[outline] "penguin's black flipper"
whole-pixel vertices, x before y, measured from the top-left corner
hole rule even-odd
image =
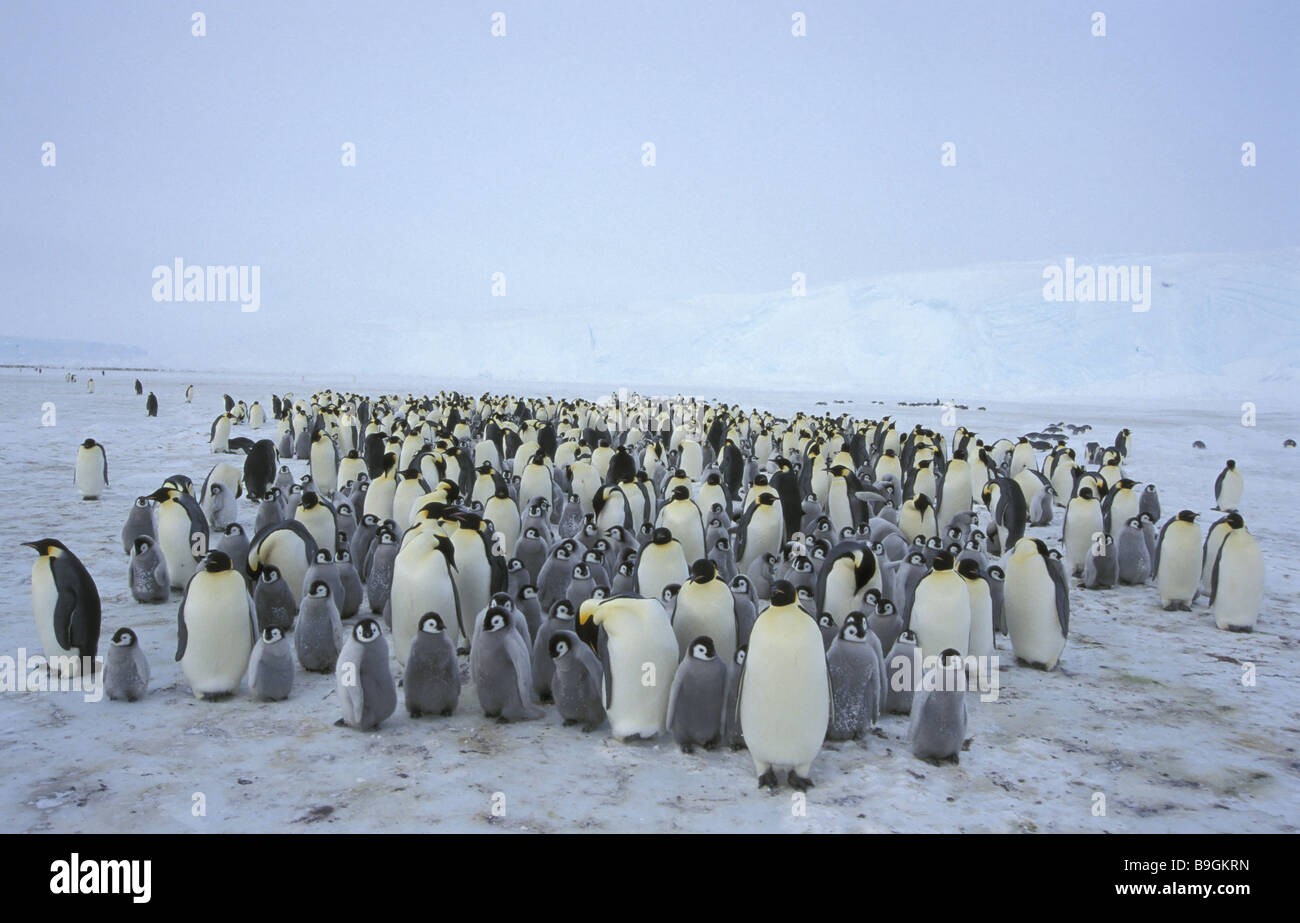
[[[108,469],[106,452],[101,444],[100,448],[101,450],[101,457],[103,460],[103,468],[102,473],[105,486],[109,486]]]
[[[184,615],[185,605],[188,598],[189,585],[188,582],[177,612],[178,628],[178,643],[175,661],[179,662],[183,657],[187,647],[188,635]]]
[[[613,676],[611,659],[609,654],[607,634],[601,626],[597,638],[597,651],[604,674],[605,696],[604,694],[605,707],[607,711],[612,707],[612,698],[614,681]]]

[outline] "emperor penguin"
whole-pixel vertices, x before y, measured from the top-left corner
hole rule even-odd
[[[393,713],[397,705],[396,685],[390,670],[387,645],[378,622],[372,618],[364,617],[358,621],[339,655],[335,672],[338,697],[343,711],[342,721],[350,727],[360,730],[371,730],[377,727]]]
[[[546,621],[543,622],[534,636],[531,654],[532,679],[534,695],[543,702],[552,700],[551,683],[554,669],[553,656],[549,647],[549,643],[554,634],[561,631],[574,631],[576,627],[576,611],[568,600],[562,598],[554,603]]]
[[[229,412],[223,412],[214,419],[210,428],[210,450],[213,454],[230,452],[229,443],[230,431],[234,418]]]
[[[123,627],[117,630],[112,637],[104,668],[103,682],[104,690],[110,700],[137,701],[145,695],[150,678],[150,671],[148,660],[138,642],[138,637],[132,629]]]
[[[1106,589],[1114,587],[1118,581],[1118,566],[1113,537],[1107,533],[1097,533],[1098,537],[1090,549],[1083,570],[1081,586],[1087,589]]]
[[[917,536],[934,537],[938,535],[935,513],[929,497],[924,494],[919,494],[904,501],[899,512],[898,525],[907,541],[914,541]]]
[[[721,578],[713,561],[701,558],[692,565],[690,579],[680,586],[671,616],[673,629],[678,642],[681,657],[686,657],[692,642],[701,635],[706,635],[724,665],[731,662],[737,644],[738,630],[735,599],[727,582]]]
[[[862,542],[848,540],[835,545],[827,555],[817,576],[815,587],[815,605],[818,611],[830,614],[836,626],[842,624],[843,618],[851,612],[861,608],[866,593],[872,588],[880,590],[882,586],[882,574],[875,553]]]
[[[640,594],[646,597],[660,597],[666,585],[686,583],[690,572],[682,543],[676,539],[668,529],[660,527],[654,530],[652,541],[642,550],[637,563],[637,583]]]
[[[109,486],[106,453],[103,446],[91,438],[87,438],[78,448],[74,477],[74,482],[84,500],[98,500],[105,488]]]
[[[790,786],[802,790],[811,786],[811,766],[822,746],[831,718],[831,688],[822,638],[816,622],[798,606],[794,586],[779,580],[772,588],[771,604],[759,616],[752,631],[739,693],[738,712],[760,785],[775,789],[779,784],[776,769],[788,769]]]
[[[282,579],[278,568],[268,564],[261,568],[253,592],[254,604],[258,631],[264,631],[270,627],[277,627],[283,632],[290,632],[297,614],[298,604],[286,581]]]
[[[242,575],[234,570],[228,556],[219,551],[211,551],[204,559],[203,566],[188,583],[178,613],[178,642],[176,659],[196,698],[223,697],[237,691],[245,674],[256,637],[256,618],[253,603]]]
[[[699,508],[691,498],[690,489],[684,485],[674,488],[669,500],[659,510],[656,526],[667,529],[681,545],[686,560],[692,562],[706,557],[705,538],[702,515]]]
[[[1007,563],[1004,596],[1005,617],[1015,657],[1028,664],[1049,671],[1054,668],[1065,645],[1068,634],[1070,602],[1062,571],[1050,566],[1047,547],[1041,540],[1025,538],[1017,542]]]
[[[1215,510],[1224,511],[1237,510],[1240,506],[1244,485],[1244,479],[1234,460],[1228,459],[1225,467],[1216,478],[1215,487]]]
[[[551,688],[558,711],[565,725],[581,724],[585,732],[590,733],[602,725],[606,718],[603,702],[603,668],[593,651],[571,631],[561,629],[551,635],[546,648],[554,665]]]
[[[891,714],[910,714],[914,696],[918,685],[917,676],[920,660],[915,635],[905,630],[900,634],[886,657],[887,689],[883,710]]]
[[[295,661],[294,654],[283,630],[276,626],[263,627],[250,657],[248,672],[249,690],[262,701],[281,701],[288,698],[291,692],[295,673]]]
[[[913,693],[908,733],[909,746],[916,757],[934,763],[945,762],[957,763],[965,739],[968,717],[966,698],[966,680],[962,657],[959,652],[949,649],[941,653],[918,690]]]
[[[293,633],[295,650],[300,664],[308,672],[324,673],[333,672],[337,664],[343,630],[335,598],[327,581],[318,579],[312,582],[301,602]]]
[[[52,673],[64,678],[81,675],[85,664],[93,664],[98,648],[101,614],[101,602],[96,585],[82,562],[58,540],[43,539],[38,541],[21,543],[39,553],[31,571],[33,611],[39,636]]]
[[[292,595],[295,605],[300,601],[304,576],[316,557],[317,545],[311,534],[300,521],[285,520],[258,531],[250,542],[246,569],[256,577],[267,564],[276,567]]]
[[[743,732],[739,721],[738,700],[740,681],[747,652],[747,645],[738,647],[731,663],[728,667],[726,696],[724,701],[723,718],[723,743],[734,750],[744,748]]]
[[[1201,571],[1199,558],[1202,540],[1200,530],[1196,524],[1197,514],[1190,510],[1182,510],[1162,527],[1157,541],[1154,569],[1162,607],[1166,610],[1189,610],[1197,592]]]
[[[170,592],[170,584],[165,559],[153,539],[146,536],[139,536],[135,540],[131,553],[128,571],[129,584],[133,598],[138,602],[149,603],[166,602]]]
[[[992,657],[995,647],[995,632],[992,594],[989,583],[982,574],[978,564],[974,560],[966,559],[958,565],[957,572],[964,582],[970,598],[970,610],[971,614],[969,643],[966,649],[968,655],[979,657]]]
[[[946,550],[935,555],[932,571],[918,582],[914,595],[909,628],[916,636],[923,657],[934,656],[947,649],[955,649],[963,658],[967,654],[972,633],[971,595],[964,580],[953,568],[954,558]],[[983,638],[982,628],[974,631]]]
[[[543,711],[532,703],[532,685],[530,653],[520,634],[513,626],[511,614],[499,607],[492,607],[486,612],[481,635],[470,651],[471,673],[479,701],[485,716],[507,722],[538,719],[544,715]]]
[[[703,635],[690,640],[686,653],[676,671],[670,693],[667,716],[667,727],[684,753],[690,753],[697,745],[711,750],[721,741],[723,730],[723,708],[726,696],[727,662],[719,657],[711,638]]]
[[[1229,530],[1219,549],[1212,572],[1210,592],[1210,608],[1217,628],[1235,631],[1253,631],[1262,607],[1265,577],[1264,561],[1257,542],[1246,528],[1243,518],[1234,511],[1227,518]]]
[[[605,630],[599,652],[604,670],[605,706],[613,736],[619,739],[638,737],[650,739],[665,731],[669,696],[678,663],[678,645],[667,613],[658,599],[628,596],[586,601],[579,614],[581,624],[590,622]]]
[[[448,635],[444,621],[438,613],[429,612],[421,616],[407,656],[403,684],[407,713],[413,718],[429,715],[450,716],[458,705],[461,690],[461,681],[454,643]]]
[[[336,532],[336,520],[332,507],[314,491],[307,490],[302,493],[302,502],[293,513],[292,518],[303,525],[311,535],[318,548],[331,549],[335,548]]]
[[[752,565],[765,554],[779,555],[783,540],[784,523],[781,503],[774,493],[761,492],[745,510],[737,526],[737,536],[734,548],[737,558],[737,571],[748,574]]]
[[[1071,576],[1081,576],[1083,572],[1096,536],[1105,532],[1100,502],[1095,498],[1090,487],[1082,487],[1074,498],[1070,499],[1065,516],[1062,536],[1066,551],[1067,568]]]
[[[319,430],[311,437],[309,469],[318,491],[327,497],[332,497],[337,484],[338,470],[338,448],[332,437],[323,430]]]
[[[156,501],[156,529],[158,544],[164,555],[173,588],[184,589],[198,568],[198,562],[206,552],[209,535],[209,529],[206,517],[196,500],[184,491],[164,486],[146,498]]]
[[[411,642],[418,628],[418,619],[426,612],[437,612],[442,616],[452,643],[459,646],[462,638],[468,643],[466,619],[461,607],[454,575],[456,564],[453,545],[446,535],[434,532],[423,532],[410,540],[396,555],[388,604],[393,634],[393,642],[399,663],[404,667]]]
[[[846,616],[837,636],[827,653],[827,664],[834,706],[832,720],[827,736],[830,740],[862,740],[876,723],[883,705],[881,692],[883,664],[868,641],[869,628],[862,613],[856,612]]]
[[[1140,512],[1140,494],[1132,489],[1138,482],[1122,477],[1106,494],[1102,501],[1102,511],[1107,533],[1118,542],[1129,519],[1137,517]]]

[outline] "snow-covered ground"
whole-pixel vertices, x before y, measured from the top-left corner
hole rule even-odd
[[[219,458],[208,454],[207,433],[224,391],[250,402],[290,389],[300,396],[325,385],[373,393],[456,387],[473,392],[510,390],[507,382],[428,382],[403,378],[312,380],[209,373],[139,373],[161,403],[158,419],[148,419],[131,385],[137,373],[84,371],[70,384],[60,369],[0,371],[0,655],[40,652],[29,601],[32,553],[20,541],[59,538],[87,564],[105,603],[101,653],[115,628],[136,628],[154,670],[150,695],[140,703],[86,702],[79,693],[0,693],[0,827],[9,831],[475,831],[893,831],[1294,832],[1300,824],[1300,607],[1297,450],[1281,447],[1300,432],[1296,400],[1280,408],[1244,392],[1236,400],[1136,407],[1122,390],[1099,386],[1088,391],[1095,404],[973,402],[956,420],[987,438],[1018,435],[1058,421],[1095,426],[1071,444],[1110,440],[1122,425],[1136,433],[1129,475],[1158,484],[1165,518],[1188,507],[1212,521],[1213,482],[1225,459],[1235,457],[1247,480],[1242,512],[1263,549],[1268,571],[1264,609],[1253,635],[1218,631],[1202,602],[1192,613],[1164,613],[1152,586],[1091,593],[1072,588],[1071,634],[1059,669],[1050,674],[1014,665],[1002,638],[1001,697],[987,704],[970,695],[969,747],[958,766],[935,767],[912,758],[905,745],[906,718],[886,715],[868,743],[827,746],[815,762],[805,816],[795,816],[788,788],[773,796],[759,790],[746,752],[680,753],[670,740],[625,744],[562,726],[552,708],[542,721],[504,726],[483,718],[470,685],[451,719],[412,721],[401,708],[374,734],[338,727],[333,677],[299,673],[289,701],[259,704],[246,694],[216,704],[194,700],[174,663],[177,603],[141,605],[130,598],[119,534],[132,500],[175,472],[200,479]],[[786,413],[824,399],[830,409],[939,427],[940,408],[879,405],[866,393],[783,394],[721,390],[702,394]],[[107,446],[111,488],[100,502],[82,502],[71,482],[75,446],[89,435]],[[537,393],[598,395],[628,382],[610,380],[608,389],[537,388]],[[1256,427],[1242,426],[1240,400],[1258,400]],[[43,403],[55,404],[55,426],[41,426]],[[1029,533],[1057,544],[1057,524]],[[493,794],[504,794],[505,816],[492,817]],[[1256,686],[1242,685],[1245,663],[1255,664]],[[1094,816],[1094,793],[1105,795],[1105,816]],[[198,385],[192,406],[181,397],[188,382]],[[202,793],[207,815],[193,816],[197,794]]]

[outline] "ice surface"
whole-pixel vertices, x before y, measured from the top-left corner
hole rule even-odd
[[[441,387],[444,383],[376,372],[368,378],[139,373],[160,402],[159,418],[147,419],[131,373],[94,370],[94,395],[55,369],[0,372],[0,589],[0,655],[39,649],[30,604],[31,551],[18,543],[47,536],[63,540],[87,565],[104,597],[103,645],[117,626],[135,627],[153,666],[153,688],[142,703],[84,702],[80,694],[0,693],[0,827],[9,831],[584,831],[1209,831],[1294,832],[1300,822],[1300,657],[1296,452],[1281,445],[1300,431],[1300,413],[1260,399],[1256,427],[1242,427],[1239,397],[1142,404],[1098,382],[1091,406],[1042,401],[1033,389],[1012,392],[1020,399],[957,411],[957,421],[988,437],[1013,436],[1062,420],[1096,427],[1071,443],[1109,440],[1125,424],[1136,432],[1130,475],[1158,484],[1165,517],[1187,506],[1212,521],[1213,481],[1226,458],[1236,458],[1247,478],[1243,512],[1269,568],[1264,609],[1253,635],[1217,631],[1202,601],[1192,613],[1164,613],[1153,586],[1093,593],[1072,589],[1071,635],[1058,671],[1046,674],[1004,661],[998,702],[970,701],[969,747],[958,766],[935,767],[912,758],[905,745],[906,717],[883,716],[879,736],[823,750],[814,765],[806,817],[792,816],[791,792],[760,793],[747,752],[680,753],[670,740],[624,744],[561,726],[552,707],[543,721],[506,726],[484,719],[469,685],[453,718],[411,721],[401,709],[374,734],[338,728],[333,676],[298,674],[292,698],[283,703],[257,703],[245,693],[217,704],[193,700],[174,661],[177,597],[153,607],[132,601],[118,535],[133,499],[175,472],[200,479],[220,457],[209,454],[206,434],[224,393],[268,404],[271,392],[304,395],[325,385],[374,393]],[[878,394],[836,383],[813,395],[729,388],[703,392],[749,406],[850,412],[939,426],[940,409],[872,405]],[[71,481],[76,444],[90,435],[107,446],[111,486],[99,503],[81,502]],[[602,387],[530,386],[531,392],[595,397],[631,380],[613,376]],[[1096,349],[1111,325],[1081,318],[1074,329]],[[512,390],[505,381],[445,381],[467,391]],[[775,316],[750,322],[746,337],[790,325]],[[955,354],[934,375],[941,382],[965,360]],[[56,426],[41,427],[41,406],[56,404]],[[1257,686],[1241,685],[1244,662],[1256,664]],[[495,792],[505,794],[505,817],[490,816]],[[1106,795],[1106,816],[1092,814],[1093,792]],[[1029,532],[1057,544],[1058,524]],[[206,817],[191,815],[195,792],[206,798]],[[849,345],[809,343],[837,355],[849,356]],[[963,401],[963,390],[950,383],[933,389]],[[183,404],[184,387],[196,382],[195,403]],[[250,526],[254,509],[244,502],[241,520]],[[1197,340],[1201,356],[1214,354],[1213,344]],[[1161,323],[1158,300],[1145,320]],[[1053,349],[1069,348],[1063,331]]]

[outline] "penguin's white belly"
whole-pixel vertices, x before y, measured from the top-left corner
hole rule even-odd
[[[246,590],[242,578],[230,580],[203,581],[202,591],[191,593],[186,600],[184,614],[187,633],[186,649],[181,661],[182,671],[195,694],[219,694],[237,691],[247,666],[253,645]]]
[[[972,617],[969,593],[960,577],[953,580],[924,579],[917,587],[913,603],[910,626],[924,657],[937,656],[947,649],[955,649],[964,657],[968,651],[972,629]]]
[[[1070,576],[1076,576],[1082,573],[1090,553],[1094,535],[1104,532],[1104,525],[1099,503],[1092,502],[1085,505],[1075,504],[1070,508],[1065,533],[1066,557]]]
[[[411,523],[415,505],[417,500],[424,496],[424,491],[419,479],[412,478],[402,480],[395,489],[392,502],[392,519],[399,523]]]
[[[1009,563],[1005,587],[1004,613],[1015,656],[1029,663],[1041,664],[1050,669],[1054,667],[1065,645],[1056,610],[1055,585],[1042,562],[1017,565],[1014,559]],[[1036,570],[1026,573],[1027,566]]]
[[[1239,508],[1243,492],[1244,481],[1240,473],[1235,470],[1229,470],[1222,480],[1217,506],[1222,510],[1231,510]]]
[[[335,548],[335,523],[333,515],[323,505],[318,505],[314,508],[309,510],[301,506],[295,511],[294,518],[306,528],[316,543],[318,549],[326,549],[333,552]]]
[[[1110,520],[1111,526],[1110,533],[1117,543],[1129,519],[1138,516],[1139,506],[1139,500],[1137,495],[1131,491],[1127,491],[1117,496],[1110,507]]]
[[[495,443],[487,439],[482,439],[474,447],[474,467],[480,467],[485,463],[490,463],[494,470],[501,470],[500,458]]]
[[[79,450],[76,464],[75,481],[83,499],[98,499],[104,490],[102,460],[98,453],[91,451]]]
[[[332,496],[336,485],[337,471],[335,464],[333,443],[324,439],[312,446],[310,463],[311,475],[318,491],[328,497]]]
[[[48,558],[43,556],[38,558],[32,569],[32,591],[33,609],[37,630],[46,658],[63,657],[80,653],[72,649],[65,649],[58,643],[54,628],[53,616],[57,603],[58,593]],[[79,672],[79,661],[72,662],[60,661],[59,672],[61,676],[71,676]]]
[[[689,577],[689,570],[683,555],[679,552],[660,550],[654,546],[647,546],[643,551],[637,570],[639,593],[646,598],[659,598],[665,587],[671,584],[684,584]],[[670,544],[669,549],[676,548]]]
[[[230,423],[228,419],[222,418],[217,424],[212,437],[211,448],[212,453],[228,451],[228,444],[230,427]]]
[[[836,560],[826,578],[823,610],[830,614],[837,626],[841,625],[847,615],[862,608],[867,590],[874,586],[879,590],[880,584],[880,575],[878,569],[869,583],[860,590],[856,589],[856,578],[851,558]]]
[[[681,542],[686,561],[692,563],[702,558],[706,557],[700,520],[693,505],[682,503],[665,507],[660,518],[662,526],[669,529],[675,539]]]
[[[972,492],[970,484],[970,477],[969,468],[963,465],[959,470],[950,465],[948,472],[944,479],[940,507],[945,527],[955,514],[969,510]]]
[[[372,483],[365,496],[363,514],[374,514],[381,522],[393,518],[393,501],[397,486],[396,480],[389,477],[382,477]]]
[[[550,472],[543,466],[531,465],[524,469],[519,491],[519,495],[521,508],[526,508],[531,501],[539,497],[549,502],[552,497]]]
[[[308,566],[306,558],[306,546],[299,536],[288,530],[282,530],[274,533],[262,541],[259,547],[257,557],[262,565],[270,564],[276,567],[292,593],[296,604],[300,602],[302,585]]]
[[[718,657],[725,663],[731,663],[736,647],[736,631],[734,609],[734,600],[728,587],[724,582],[716,580],[710,583],[706,593],[693,593],[684,601],[679,594],[673,620],[673,628],[678,644],[680,658],[685,656],[692,640],[705,634],[713,640]]]
[[[613,680],[613,701],[608,713],[612,734],[619,739],[633,736],[652,737],[665,730],[669,697],[677,664],[678,645],[665,617],[659,626],[638,625],[609,639],[609,655]],[[649,683],[648,663],[654,666],[653,684]],[[607,674],[603,682],[607,683],[611,680]]]
[[[360,459],[344,458],[340,464],[335,483],[335,492],[341,491],[349,480],[355,481],[365,469],[364,461]]]
[[[967,654],[979,657],[987,657],[993,655],[994,648],[993,609],[991,596],[986,583],[975,582],[967,584],[970,606],[970,628]]]
[[[1174,603],[1190,603],[1196,592],[1200,576],[1200,539],[1198,530],[1192,525],[1182,528],[1172,524],[1166,532],[1164,541],[1160,547],[1159,573],[1157,579],[1162,607]]]
[[[460,598],[462,614],[476,613],[487,608],[491,599],[491,568],[485,555],[481,539],[476,535],[469,535],[468,539],[478,544],[478,548],[468,547],[465,539],[453,536],[454,553],[457,566],[455,582]]]
[[[1252,538],[1242,543],[1235,535],[1226,542],[1220,556],[1217,590],[1211,611],[1219,628],[1254,628],[1262,605],[1264,586],[1264,562],[1257,543]]]
[[[455,594],[453,582],[440,558],[421,563],[403,559],[400,553],[395,564],[390,596],[393,641],[399,664],[404,667],[411,643],[418,627],[418,620],[425,612],[435,612],[442,616],[447,634],[454,647],[460,644],[460,630],[456,617]]]
[[[757,510],[747,526],[745,552],[737,568],[743,573],[747,573],[753,561],[759,558],[765,553],[777,553],[781,545],[782,527],[780,515],[771,515],[761,516]]]
[[[829,508],[828,512],[831,523],[836,536],[840,535],[842,529],[854,526],[853,515],[847,491],[847,482],[838,477],[830,486],[828,493]]]
[[[741,721],[746,743],[755,761],[780,769],[803,767],[811,763],[822,746],[830,716],[829,688],[823,645],[815,624],[809,620],[813,633],[801,632],[797,639],[784,639],[761,633],[756,623],[746,664],[741,703]]]
[[[484,517],[491,521],[497,531],[502,537],[506,559],[514,556],[514,550],[521,531],[521,521],[518,509],[509,498],[499,499],[492,497],[485,503]]]
[[[158,543],[164,555],[173,588],[183,589],[198,568],[192,552],[190,531],[191,525],[189,516],[179,503],[164,503],[158,507],[157,516]]]
[[[700,479],[703,467],[703,461],[702,448],[699,443],[692,441],[682,443],[681,467],[692,481],[696,481]]]

